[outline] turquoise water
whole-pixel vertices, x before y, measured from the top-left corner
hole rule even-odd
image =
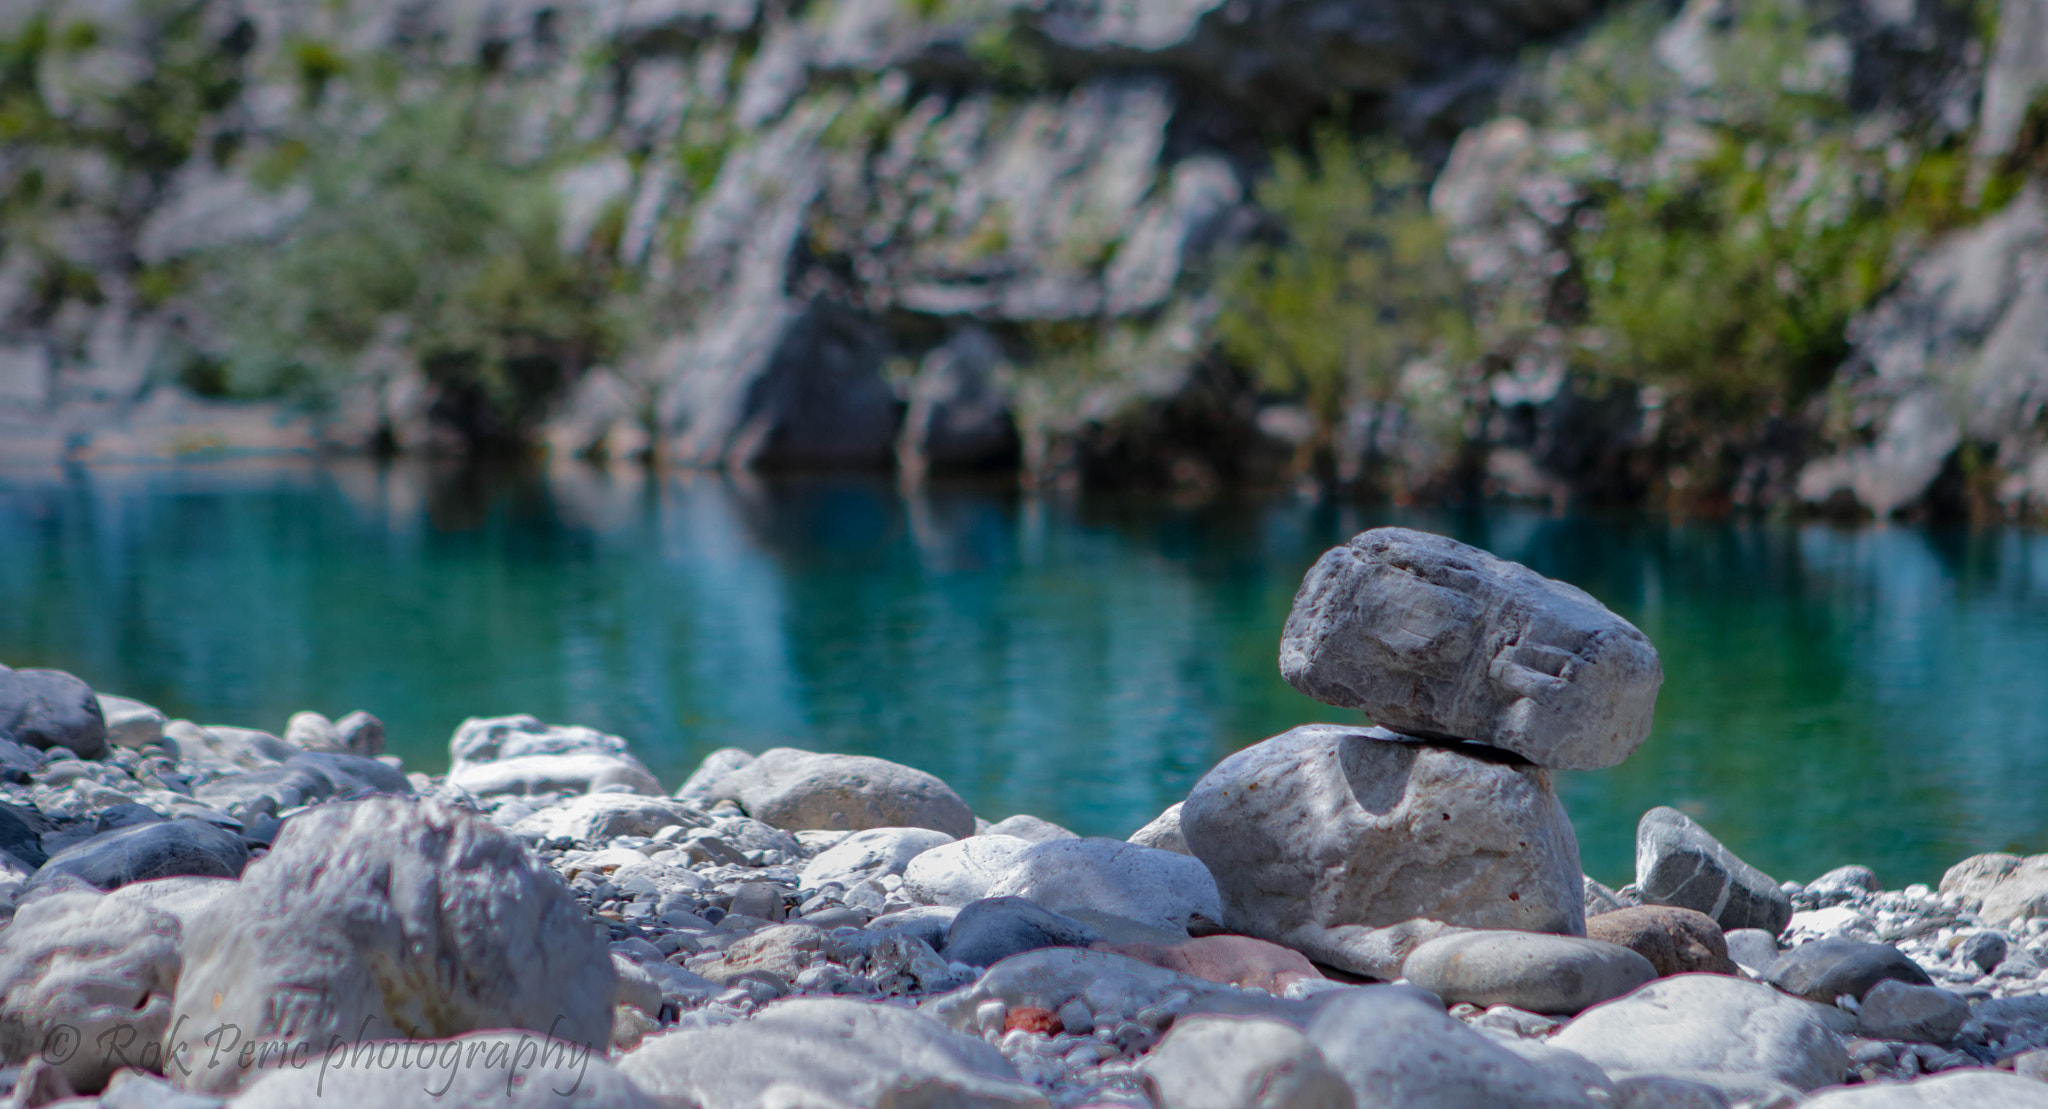
[[[942,487],[908,500],[878,480],[752,481],[568,467],[510,477],[368,464],[262,463],[0,474],[0,662],[57,667],[191,719],[280,729],[293,710],[376,712],[410,767],[445,769],[447,736],[464,716],[523,712],[621,733],[670,786],[714,747],[790,745],[884,756],[937,772],[991,820],[1025,810],[1090,834],[1124,836],[1174,800],[1226,753],[1305,721],[1359,719],[1296,694],[1276,675],[1277,636],[1300,575],[1321,551],[1361,529],[1390,521],[1445,532],[1584,587],[1640,626],[1661,649],[1667,676],[1653,738],[1622,768],[1559,776],[1590,873],[1616,884],[1631,876],[1633,821],[1651,804],[1676,804],[1775,877],[1806,879],[1843,862],[1866,862],[1890,884],[1935,880],[1948,864],[1979,850],[2048,851],[2048,535],[2026,532],[1675,521],[1644,515],[1560,517],[1510,507],[1456,514],[1322,509],[1284,502],[1029,499],[1005,487]]]

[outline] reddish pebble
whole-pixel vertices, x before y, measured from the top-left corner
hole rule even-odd
[[[1043,1008],[1021,1007],[1010,1010],[1005,1018],[1004,1032],[1019,1030],[1051,1036],[1064,1032],[1064,1027],[1054,1012]]]

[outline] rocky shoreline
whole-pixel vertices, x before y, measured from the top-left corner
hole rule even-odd
[[[1371,713],[1385,729],[1310,725],[1238,752],[1128,841],[1080,836],[1026,814],[988,823],[937,777],[881,759],[784,749],[716,752],[672,792],[615,735],[518,716],[469,719],[452,736],[448,774],[406,773],[372,715],[296,714],[279,733],[177,720],[54,671],[0,669],[0,1042],[11,1105],[162,1107],[449,1104],[752,1107],[1419,1107],[2048,1106],[2048,856],[1976,855],[1929,886],[1889,890],[1866,867],[1840,866],[1803,885],[1761,874],[1676,810],[1652,809],[1639,825],[1636,881],[1613,890],[1585,876],[1547,768],[1613,766],[1644,741],[1661,672],[1649,640],[1582,592],[1437,536],[1379,528],[1331,552],[1309,573],[1282,641],[1282,672],[1304,693]]]

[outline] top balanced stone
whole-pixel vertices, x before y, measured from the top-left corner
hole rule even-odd
[[[1663,676],[1657,652],[1643,633],[1580,589],[1448,538],[1390,526],[1365,532],[1326,553],[1305,576],[1284,630],[1279,659],[1282,675],[1299,691],[1325,703],[1363,711],[1387,729],[1426,739],[1475,741],[1511,752],[1538,766],[1560,769],[1601,769],[1622,763],[1647,737]]]

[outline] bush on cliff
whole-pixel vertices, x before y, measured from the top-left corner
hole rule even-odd
[[[1225,355],[1252,370],[1265,388],[1301,398],[1313,418],[1314,434],[1297,463],[1327,478],[1334,468],[1336,429],[1349,407],[1387,401],[1403,368],[1418,359],[1465,347],[1470,327],[1465,283],[1446,253],[1444,233],[1424,202],[1425,179],[1413,161],[1390,140],[1356,141],[1333,121],[1317,128],[1307,154],[1281,148],[1274,156],[1271,175],[1257,187],[1257,202],[1275,223],[1269,234],[1229,253],[1220,261],[1218,335]]]
[[[607,251],[567,256],[558,247],[558,200],[541,167],[514,164],[504,156],[506,117],[477,84],[426,96],[395,98],[374,107],[375,125],[356,130],[367,113],[339,113],[349,124],[321,128],[290,144],[275,184],[301,184],[313,194],[306,214],[281,243],[227,253],[212,260],[221,277],[211,304],[229,333],[227,383],[234,393],[328,397],[382,353],[402,349],[435,392],[433,416],[475,447],[516,445],[528,435],[571,381],[615,349],[619,327],[611,308],[613,277]]]

